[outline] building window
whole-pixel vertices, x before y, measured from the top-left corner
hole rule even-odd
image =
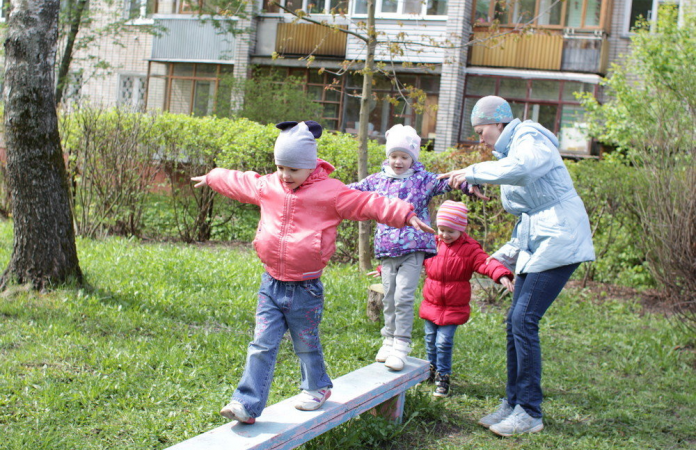
[[[196,116],[203,116],[215,113],[219,98],[225,101],[220,104],[229,105],[229,99],[231,92],[229,87],[221,86],[221,78],[232,75],[233,69],[232,65],[187,63],[166,63],[150,62],[147,96],[147,109],[159,109],[175,113],[190,114]]]
[[[377,16],[407,16],[446,15],[447,11],[447,0],[430,0],[426,1],[420,0],[376,0],[375,10]],[[354,10],[354,14],[361,15],[367,14],[367,4],[366,0],[356,0]]]
[[[522,24],[530,24],[538,27],[559,28],[590,29],[602,28],[605,14],[602,0],[569,0],[565,1],[545,0],[476,0],[473,19],[474,23],[483,25],[497,22],[502,26],[514,26]]]
[[[125,18],[130,20],[142,18],[149,17],[156,11],[157,1],[155,0],[125,0]]]
[[[323,108],[323,113],[320,121],[325,128],[332,130],[340,130],[342,106],[343,77],[332,74],[326,71],[320,74],[318,69],[313,69],[281,67],[267,67],[260,67],[256,73],[262,76],[268,74],[271,70],[275,73],[280,73],[287,77],[299,78],[303,83],[304,91],[317,103],[321,104]]]
[[[145,106],[146,83],[146,76],[138,75],[119,74],[119,83],[118,104],[123,106],[132,108],[135,110],[141,110]]]
[[[349,0],[263,0],[262,10],[267,13],[278,13],[283,11],[278,7],[276,3],[280,4],[292,11],[301,10],[313,14],[345,14],[348,12]]]
[[[64,90],[64,95],[65,103],[79,104],[81,99],[81,89],[83,85],[83,75],[81,71],[72,71],[68,74],[67,83]]]
[[[625,32],[631,32],[639,24],[640,20],[646,20],[654,25],[657,23],[658,15],[656,13],[666,6],[675,6],[679,4],[678,0],[629,0],[626,6],[627,10]]]
[[[597,95],[598,85],[568,80],[532,79],[468,75],[466,82],[466,90],[459,141],[470,144],[478,142],[478,138],[471,125],[471,113],[474,105],[482,97],[488,95],[497,95],[504,98],[510,103],[514,117],[524,120],[532,120],[541,124],[558,136],[561,151],[570,152],[586,152],[589,139],[586,132],[586,127],[583,115],[584,110],[575,96],[575,92],[587,92]]]
[[[4,22],[6,21],[8,17],[10,4],[10,0],[1,0],[1,6],[2,10],[0,14],[0,22]]]
[[[382,138],[387,130],[397,123],[414,127],[422,138],[429,139],[435,139],[435,133],[439,86],[440,80],[439,76],[429,75],[410,75],[402,74],[396,79],[376,74],[374,79],[373,98],[370,103],[370,112],[368,130],[371,138]],[[343,128],[346,132],[357,133],[359,126],[360,102],[363,76],[355,74],[346,80]],[[421,90],[425,95],[423,104],[416,110],[410,102],[405,101],[403,97],[414,90]]]

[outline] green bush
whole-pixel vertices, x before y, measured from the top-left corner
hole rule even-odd
[[[233,201],[206,189],[195,189],[189,179],[217,167],[268,174],[276,170],[273,158],[273,146],[279,131],[272,125],[263,125],[249,120],[190,116],[166,113],[145,115],[116,110],[84,110],[63,117],[63,140],[74,188],[76,220],[81,234],[92,235],[84,230],[120,231],[115,225],[123,222],[131,225],[120,230],[124,234],[185,241],[232,240],[253,241],[259,217],[258,207]],[[640,287],[654,286],[654,280],[646,269],[645,256],[633,242],[641,232],[629,199],[637,189],[633,169],[623,163],[610,160],[566,163],[590,216],[598,259],[577,272],[576,278]],[[484,190],[493,200],[484,202],[469,198],[459,190],[434,198],[430,207],[434,218],[437,207],[446,199],[462,201],[469,207],[469,234],[482,243],[485,250],[492,253],[509,239],[516,219],[502,209],[499,186],[487,185]],[[358,181],[357,169],[358,141],[353,135],[326,131],[318,141],[318,156],[337,168],[331,175],[347,184]],[[452,149],[442,153],[423,151],[420,158],[427,171],[441,173],[463,168],[471,164],[491,159],[491,153],[482,147],[468,150]],[[344,221],[339,230],[335,260],[349,262],[357,261],[357,222]],[[385,157],[385,146],[370,140],[368,148],[368,173],[378,172]],[[112,195],[120,191],[118,198],[131,199],[130,203],[108,202],[112,197],[99,197],[98,192]],[[136,177],[141,172],[150,174],[160,173],[161,184],[157,185],[153,177]],[[100,189],[87,195],[99,182]],[[89,157],[92,164],[84,164]]]
[[[635,208],[631,199],[638,184],[635,169],[617,161],[600,161],[588,160],[579,162],[570,162],[566,163],[576,188],[587,209],[593,233],[593,241],[597,258],[596,262],[584,266],[579,272],[583,279],[635,287],[652,287],[655,283],[653,278],[647,270],[645,254],[637,246],[636,237],[642,234]]]

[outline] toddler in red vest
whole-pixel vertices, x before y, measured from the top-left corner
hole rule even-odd
[[[480,244],[466,234],[468,210],[463,203],[448,200],[443,203],[437,212],[437,256],[425,260],[426,279],[423,290],[423,298],[418,315],[425,320],[425,339],[427,356],[430,362],[431,378],[436,384],[435,396],[444,397],[449,395],[449,389],[454,338],[457,327],[467,322],[470,314],[471,285],[470,280],[474,272],[486,275],[512,292],[514,288],[513,275],[507,268],[484,252]]]

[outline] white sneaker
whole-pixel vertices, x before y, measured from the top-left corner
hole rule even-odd
[[[322,388],[322,389],[311,391],[303,390],[298,399],[295,405],[296,409],[304,411],[312,411],[321,408],[325,402],[331,395],[331,390],[328,388]]]
[[[532,418],[520,405],[516,405],[512,413],[502,421],[495,425],[491,425],[489,429],[496,434],[501,436],[508,437],[519,434],[540,432],[544,427],[542,418]]]
[[[255,418],[251,417],[244,406],[240,402],[233,400],[220,411],[221,415],[231,420],[236,420],[242,423],[249,424],[255,423]]]
[[[394,371],[398,371],[402,370],[406,362],[406,358],[410,352],[411,348],[409,342],[395,339],[393,349],[391,353],[387,358],[385,362],[385,366]]]
[[[487,428],[500,422],[509,416],[513,411],[513,407],[508,404],[507,399],[502,399],[501,404],[494,412],[484,417],[477,422],[481,425],[486,428]]]
[[[385,338],[383,341],[382,346],[379,350],[375,358],[376,362],[384,363],[393,350],[393,344],[394,338]]]

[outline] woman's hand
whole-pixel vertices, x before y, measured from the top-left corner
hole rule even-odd
[[[415,214],[409,221],[408,224],[418,230],[427,232],[431,234],[435,234],[435,230],[428,225],[424,222],[419,219]]]
[[[461,169],[441,174],[436,178],[441,179],[449,178],[449,185],[456,189],[460,187],[462,183],[466,182],[465,171],[468,169],[464,168],[465,169]]]
[[[206,176],[205,175],[201,176],[192,177],[191,180],[196,183],[193,188],[198,188],[200,187],[207,186]]]

